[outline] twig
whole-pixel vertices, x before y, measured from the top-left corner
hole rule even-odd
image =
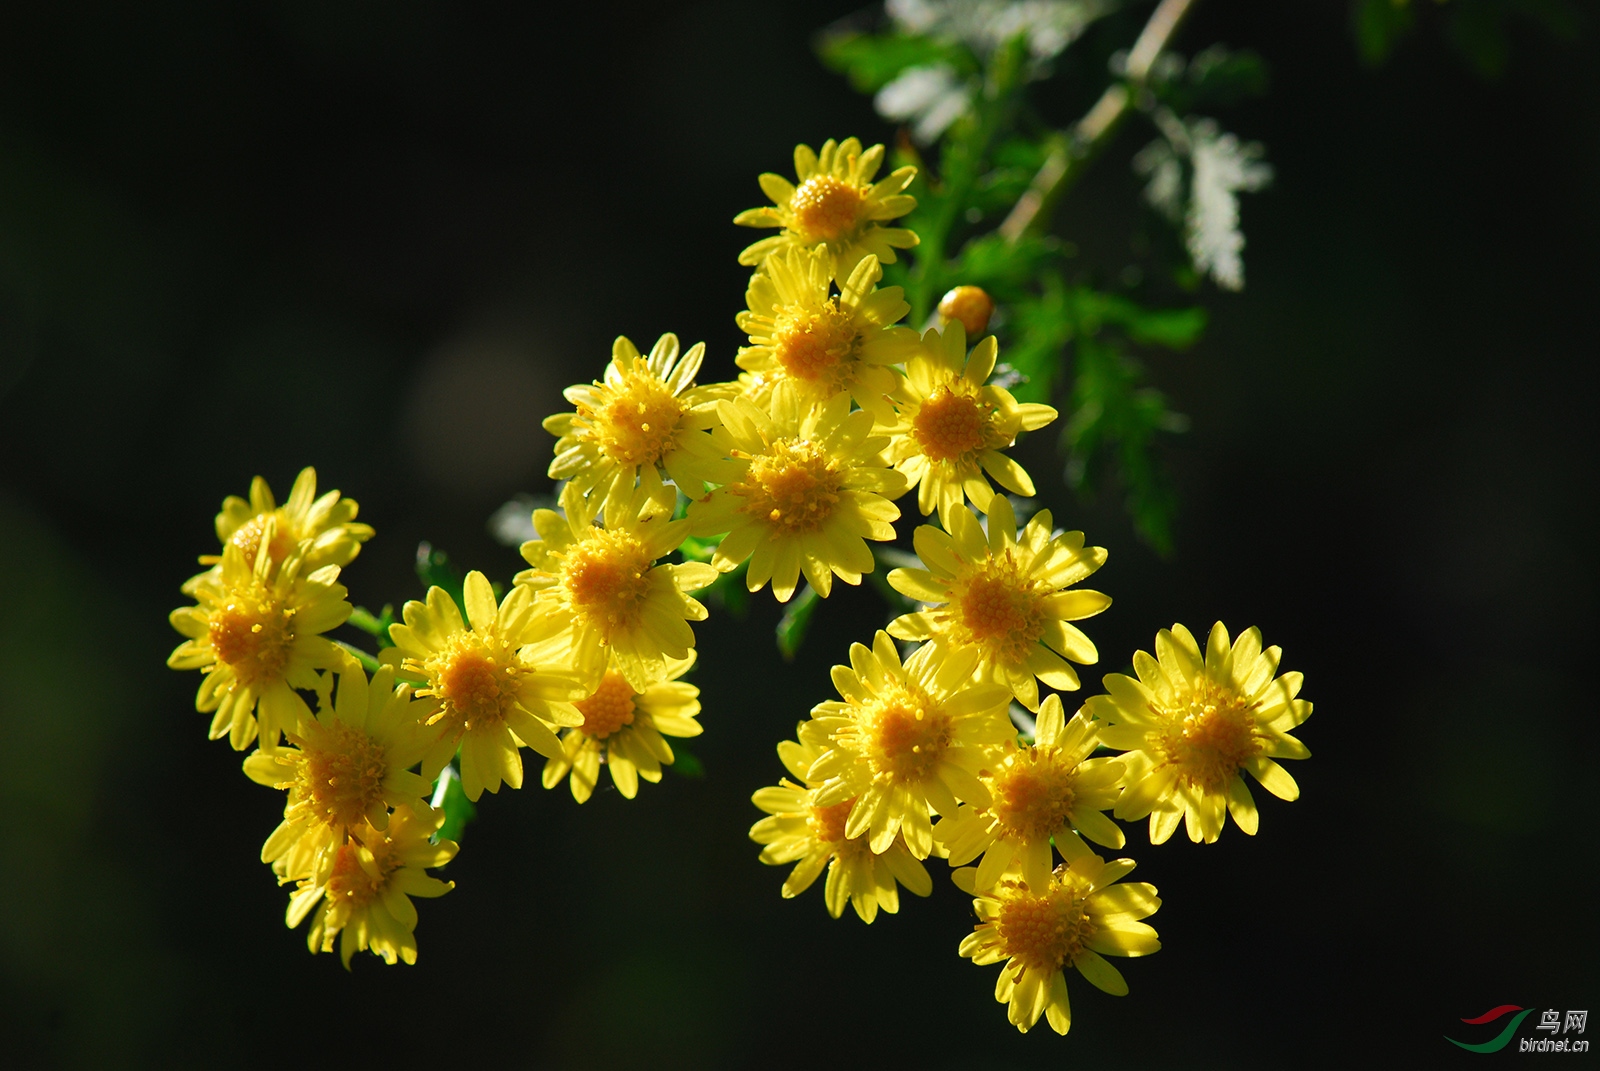
[[[1154,64],[1194,4],[1196,0],[1161,0],[1129,52],[1124,79],[1110,86],[1071,130],[1059,138],[1027,189],[997,230],[1013,245],[1031,229],[1044,223],[1071,178],[1102,148],[1126,114],[1134,92],[1145,84]]]

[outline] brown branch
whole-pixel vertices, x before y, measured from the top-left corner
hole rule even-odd
[[[1129,52],[1123,80],[1110,85],[1085,115],[1069,131],[1057,136],[1054,147],[1022,196],[997,230],[1013,245],[1030,230],[1043,225],[1072,177],[1103,147],[1126,114],[1135,92],[1144,86],[1157,59],[1197,0],[1161,0]]]

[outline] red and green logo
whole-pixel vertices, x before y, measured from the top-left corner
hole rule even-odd
[[[1461,1019],[1463,1023],[1476,1026],[1493,1022],[1511,1013],[1516,1013],[1499,1034],[1488,1041],[1473,1044],[1460,1041],[1446,1036],[1444,1039],[1465,1050],[1482,1053],[1496,1052],[1506,1047],[1522,1022],[1534,1009],[1507,1004],[1494,1007],[1479,1016]]]

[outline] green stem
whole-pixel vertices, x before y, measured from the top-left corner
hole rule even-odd
[[[1124,79],[1108,87],[1086,114],[1069,131],[1061,134],[1029,187],[997,230],[1013,245],[1025,235],[1046,225],[1061,197],[1108,143],[1147,81],[1155,61],[1167,45],[1197,0],[1161,0],[1130,51]]]
[[[381,668],[382,664],[376,657],[344,641],[334,640],[335,644],[353,656],[369,673],[374,672]]]

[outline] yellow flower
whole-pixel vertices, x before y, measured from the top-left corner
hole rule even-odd
[[[293,552],[279,569],[268,551],[261,550],[250,564],[238,544],[226,544],[220,565],[185,584],[199,604],[174,610],[168,620],[186,638],[167,660],[171,669],[205,669],[195,705],[200,712],[216,711],[209,731],[212,739],[228,736],[235,750],[244,750],[259,733],[263,750],[277,746],[280,730],[293,727],[307,707],[292,689],[315,687],[317,670],[341,665],[348,655],[321,634],[343,623],[352,611],[336,565],[326,565],[302,577],[303,559]],[[275,518],[262,530],[268,546],[275,534]]]
[[[893,410],[887,397],[898,388],[900,377],[890,366],[905,359],[917,346],[917,335],[907,327],[891,327],[910,310],[900,287],[874,289],[882,274],[877,257],[866,256],[841,285],[838,296],[830,296],[830,265],[822,252],[792,249],[768,258],[764,270],[753,275],[746,295],[748,310],[737,317],[738,326],[749,335],[752,345],[741,350],[736,363],[752,374],[753,400],[764,405],[775,382],[794,381],[808,402],[825,402],[840,391],[848,391],[858,405],[886,424],[893,421]]]
[[[733,222],[744,227],[783,227],[781,234],[757,241],[740,253],[739,264],[759,266],[770,254],[791,248],[825,248],[837,277],[848,277],[863,257],[874,254],[883,264],[896,262],[895,249],[913,248],[919,241],[914,231],[885,227],[881,224],[901,217],[915,208],[915,198],[901,193],[915,177],[915,167],[900,167],[878,183],[871,181],[885,158],[882,144],[863,151],[858,139],[849,138],[837,144],[830,138],[817,154],[807,145],[796,146],[794,158],[798,186],[773,173],[761,174],[759,183],[774,205],[741,212]]]
[[[640,490],[624,501],[613,497],[604,504],[604,528],[594,523],[601,506],[568,485],[559,499],[566,516],[551,510],[535,510],[532,520],[540,538],[522,544],[521,553],[532,567],[515,576],[514,584],[535,594],[540,610],[563,629],[575,663],[596,681],[610,662],[637,692],[666,677],[670,660],[688,658],[696,640],[688,622],[706,620],[705,606],[687,595],[714,582],[717,572],[705,563],[654,564],[675,550],[689,532],[688,520],[671,521],[671,508]]]
[[[917,896],[929,896],[933,884],[924,866],[910,854],[902,838],[896,838],[882,854],[871,851],[865,831],[852,838],[845,835],[845,826],[856,800],[852,797],[824,806],[816,804],[817,788],[809,781],[806,773],[822,752],[815,742],[805,742],[802,733],[802,742],[784,741],[777,746],[781,761],[802,784],[783,779],[778,786],[763,787],[752,796],[754,804],[769,814],[750,829],[751,839],[765,846],[759,858],[768,865],[797,864],[782,886],[783,898],[792,898],[807,890],[826,867],[825,904],[832,917],[839,918],[848,903],[865,923],[871,924],[880,909],[891,914],[899,911],[898,883]]]
[[[307,935],[310,952],[332,952],[338,936],[340,956],[347,970],[354,951],[369,950],[392,965],[402,958],[408,965],[416,963],[417,949],[414,931],[418,916],[410,897],[436,898],[455,886],[426,874],[426,868],[442,866],[455,856],[459,845],[449,840],[429,841],[443,823],[444,813],[421,805],[397,808],[384,831],[366,829],[358,836],[349,836],[335,852],[326,880],[303,879],[291,897],[286,919],[289,928],[297,927],[313,907],[320,905]]]
[[[1105,549],[1085,546],[1081,531],[1052,536],[1052,514],[1041,509],[1018,534],[1012,504],[1003,496],[995,496],[990,506],[987,537],[974,514],[962,504],[954,507],[947,518],[948,534],[928,525],[916,529],[913,542],[927,569],[895,569],[887,581],[900,593],[929,604],[927,609],[899,617],[887,627],[891,635],[908,640],[930,640],[946,648],[975,647],[981,654],[979,671],[1006,685],[1029,710],[1039,710],[1038,679],[1056,689],[1075,690],[1081,682],[1067,658],[1083,665],[1097,662],[1096,646],[1071,622],[1101,613],[1112,601],[1097,590],[1066,590],[1096,571],[1106,560]]]
[[[934,848],[929,812],[955,815],[959,800],[988,806],[990,793],[976,774],[1000,755],[999,746],[1016,736],[1007,714],[1009,696],[1004,688],[973,680],[978,653],[970,649],[941,653],[926,644],[902,664],[892,639],[880,630],[871,649],[856,643],[850,648],[851,666],[835,666],[831,676],[844,701],[826,701],[813,708],[813,720],[803,726],[802,739],[823,749],[806,773],[808,782],[828,782],[816,795],[815,806],[830,806],[855,798],[844,830],[851,839],[870,830],[872,851],[882,854],[900,833],[915,858],[927,858]]]
[[[430,790],[430,782],[413,771],[439,733],[424,726],[432,704],[413,700],[410,685],[395,686],[393,667],[382,667],[369,679],[353,658],[338,670],[322,675],[318,716],[302,718],[297,728],[285,731],[291,747],[256,752],[244,761],[244,772],[256,782],[289,792],[283,821],[265,843],[261,858],[287,877],[326,880],[334,855],[349,834],[369,826],[378,832],[387,828],[389,807],[418,807]],[[337,674],[337,698],[331,692]]]
[[[897,404],[900,422],[894,429],[888,459],[918,490],[918,507],[925,516],[936,510],[948,530],[950,515],[965,495],[979,511],[988,513],[995,494],[985,474],[1019,496],[1034,496],[1034,485],[1023,467],[999,451],[1011,446],[1020,432],[1035,430],[1048,424],[1058,416],[1051,406],[1033,403],[1018,404],[1008,390],[984,384],[994,369],[998,346],[992,335],[979,342],[967,357],[965,331],[959,321],[952,321],[940,332],[932,329],[922,336],[920,349],[909,359]]]
[[[1098,744],[1096,726],[1080,713],[1066,722],[1059,695],[1050,695],[1044,703],[1036,725],[1036,744],[1025,748],[1008,745],[1004,757],[979,773],[992,798],[987,806],[965,804],[953,815],[943,819],[933,828],[934,839],[948,847],[951,865],[960,866],[983,854],[974,879],[980,889],[993,886],[1007,869],[1016,866],[1031,888],[1046,888],[1053,865],[1051,843],[1069,861],[1091,852],[1079,833],[1109,848],[1122,848],[1125,840],[1119,827],[1102,813],[1115,804],[1121,787],[1122,763],[1118,759],[1087,758]]]
[[[541,783],[551,789],[570,773],[570,790],[579,804],[586,802],[597,785],[600,763],[604,761],[619,792],[627,799],[636,797],[639,779],[659,783],[662,765],[671,765],[676,758],[664,736],[694,737],[704,730],[695,719],[700,710],[698,687],[678,679],[694,664],[695,651],[691,648],[687,658],[669,660],[666,677],[637,692],[617,669],[609,669],[593,694],[574,703],[584,719],[582,726],[566,730],[562,737],[562,754],[546,761]]]
[[[886,440],[871,435],[874,420],[868,411],[849,412],[850,396],[841,392],[822,405],[806,404],[792,383],[778,383],[766,412],[746,398],[718,404],[724,427],[717,433],[728,454],[740,464],[741,474],[689,507],[689,517],[696,535],[727,533],[714,554],[711,564],[727,573],[749,558],[747,588],[754,592],[770,580],[775,598],[787,602],[803,575],[820,596],[829,596],[833,575],[853,585],[874,568],[874,558],[864,540],[891,540],[900,510],[889,501],[905,491],[905,479],[887,467],[880,453]]]
[[[564,394],[577,411],[550,416],[543,423],[545,430],[559,437],[548,475],[555,480],[567,480],[585,494],[594,493],[602,500],[630,500],[638,483],[652,496],[670,504],[676,501],[675,491],[662,485],[661,469],[692,498],[702,493],[701,479],[715,479],[720,455],[705,432],[715,424],[715,398],[729,394],[728,389],[692,386],[704,354],[704,344],[693,345],[680,359],[678,338],[671,333],[662,335],[646,359],[626,337],[617,338],[602,381],[569,387]]]
[[[469,799],[477,800],[483,791],[497,792],[502,782],[515,789],[522,786],[523,767],[518,748],[525,745],[550,758],[561,752],[554,728],[581,724],[582,718],[570,701],[588,693],[594,684],[568,666],[564,648],[547,643],[548,623],[539,619],[531,590],[516,586],[497,607],[493,590],[481,571],[469,572],[464,583],[465,621],[451,596],[438,587],[430,588],[425,603],[410,600],[403,608],[404,624],[391,625],[390,636],[395,646],[384,653],[387,659],[401,661],[405,671],[419,675],[426,684],[416,694],[437,699],[438,707],[427,724],[443,723],[442,733],[423,759],[423,776],[433,781],[459,747],[462,787]]]
[[[1289,801],[1299,797],[1297,782],[1273,759],[1310,757],[1306,746],[1287,732],[1310,716],[1313,704],[1296,698],[1304,680],[1298,671],[1275,676],[1282,652],[1278,646],[1262,650],[1259,629],[1247,629],[1231,646],[1225,626],[1216,622],[1203,657],[1193,635],[1180,624],[1157,634],[1155,659],[1141,650],[1133,656],[1138,680],[1117,673],[1104,677],[1109,694],[1091,698],[1084,710],[1104,723],[1099,736],[1108,747],[1125,751],[1127,789],[1113,812],[1121,819],[1149,817],[1151,843],[1167,841],[1182,817],[1191,841],[1216,842],[1229,812],[1243,832],[1253,835],[1258,829],[1258,810],[1240,773],[1247,770],[1270,793]]]
[[[1106,955],[1137,957],[1157,952],[1161,946],[1154,929],[1140,920],[1154,913],[1162,903],[1149,883],[1115,884],[1135,867],[1131,859],[1109,862],[1088,853],[1055,870],[1047,884],[1038,887],[1015,875],[990,888],[977,885],[975,869],[963,868],[952,875],[959,888],[975,896],[974,906],[980,922],[960,944],[959,953],[980,966],[1007,960],[996,985],[996,1000],[1008,1004],[1008,1018],[1023,1033],[1044,1015],[1056,1033],[1066,1035],[1072,1022],[1064,968],[1071,964],[1089,983],[1112,995],[1126,995],[1128,988],[1120,972],[1102,957]]]
[[[298,474],[286,503],[277,506],[267,482],[257,475],[252,482],[249,501],[233,495],[225,499],[215,521],[217,536],[224,545],[232,544],[240,549],[247,564],[253,564],[271,518],[276,528],[268,542],[269,572],[284,562],[292,551],[299,550],[303,560],[302,573],[309,573],[325,565],[345,566],[358,555],[361,544],[374,535],[372,527],[355,522],[359,507],[355,501],[341,498],[337,490],[316,497],[316,472],[308,466]],[[202,564],[213,565],[221,562],[221,556],[202,556]]]

